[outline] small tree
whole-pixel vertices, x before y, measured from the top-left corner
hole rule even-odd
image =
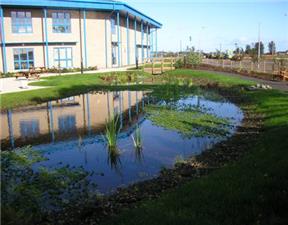
[[[251,52],[251,47],[248,43],[245,48],[245,54],[249,54],[250,56]]]
[[[260,54],[263,55],[264,53],[264,45],[261,41],[260,43]],[[257,54],[258,54],[259,42],[256,42],[254,46],[254,48]]]
[[[197,66],[201,64],[202,60],[202,55],[199,53],[194,52],[190,52],[187,56],[186,60],[186,64],[195,68]]]
[[[270,54],[274,55],[276,52],[276,46],[274,41],[270,41],[272,42],[269,42],[268,46],[269,52]]]

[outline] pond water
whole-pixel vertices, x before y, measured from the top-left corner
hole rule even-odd
[[[120,92],[100,92],[90,93],[19,109],[5,111],[1,113],[1,121],[2,127],[1,138],[2,150],[6,150],[29,145],[36,151],[40,152],[47,160],[32,164],[35,171],[40,167],[52,169],[68,166],[72,168],[81,168],[89,173],[88,178],[89,182],[95,183],[99,192],[104,194],[112,192],[117,188],[157,176],[163,167],[172,168],[176,159],[183,159],[200,153],[206,149],[211,148],[214,144],[231,136],[243,118],[243,113],[237,106],[223,99],[217,100],[193,95],[182,97],[173,102],[162,101],[143,91],[124,91]],[[149,112],[149,106],[164,106],[169,109],[173,107],[180,111],[187,108],[197,108],[214,117],[229,121],[229,125],[226,126],[225,135],[213,135],[207,133],[184,135],[180,130],[160,125],[158,119],[150,116],[145,111]],[[105,131],[106,120],[114,115],[119,115],[121,130],[119,134],[117,143],[120,154],[112,160],[108,153],[107,147],[102,135]],[[139,126],[142,142],[142,151],[136,151],[133,143],[132,136],[138,128]],[[181,122],[181,118],[175,118]]]

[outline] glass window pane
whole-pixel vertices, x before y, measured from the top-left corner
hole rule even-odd
[[[29,60],[33,60],[33,50],[29,50],[28,54],[29,58]]]
[[[32,27],[31,26],[27,26],[27,27],[26,31],[30,33],[32,32]]]
[[[28,67],[27,62],[21,62],[21,69],[28,69]]]
[[[15,70],[19,70],[20,68],[20,66],[18,62],[15,62],[14,64],[14,68]]]
[[[14,51],[14,61],[18,61],[19,59],[19,55],[17,53],[16,55]]]
[[[70,68],[72,67],[72,62],[73,61],[69,60],[67,62],[67,67]]]
[[[66,56],[65,49],[61,48],[63,49],[60,49],[60,59],[66,59]]]
[[[33,68],[34,66],[34,62],[32,61],[33,62],[29,62],[29,68]]]
[[[26,16],[27,18],[31,18],[31,12],[26,12]]]
[[[22,18],[26,17],[25,16],[25,12],[18,12],[17,15],[17,17]]]
[[[70,59],[72,58],[72,48],[68,48],[66,49],[67,53],[67,58]]]
[[[21,52],[20,57],[21,60],[27,60],[27,56],[26,52]]]

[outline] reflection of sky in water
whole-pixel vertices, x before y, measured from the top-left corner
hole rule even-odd
[[[61,167],[66,165],[78,167],[82,166],[86,171],[91,172],[90,180],[96,183],[100,192],[109,192],[120,186],[123,186],[138,181],[147,179],[157,175],[162,167],[169,167],[173,166],[176,157],[181,155],[184,158],[198,154],[221,140],[220,138],[196,137],[189,139],[184,139],[179,133],[152,125],[151,121],[142,118],[140,125],[141,134],[143,143],[143,153],[140,161],[135,152],[132,139],[130,134],[121,133],[118,143],[118,146],[121,152],[119,159],[120,161],[116,169],[111,167],[109,163],[107,151],[105,144],[100,135],[93,135],[79,140],[76,139],[49,144],[45,144],[34,146],[34,149],[41,150],[49,160],[44,162],[39,163],[34,166]],[[209,112],[221,117],[230,119],[233,125],[239,125],[243,118],[243,115],[239,108],[230,103],[225,103],[215,102],[196,97],[188,97],[190,98],[180,100],[179,104],[187,104],[195,106],[199,106],[209,110]],[[231,127],[231,133],[234,131],[235,127]],[[134,133],[133,127],[129,130]],[[66,120],[65,123],[69,123],[69,119]]]

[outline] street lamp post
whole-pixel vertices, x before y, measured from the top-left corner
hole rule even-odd
[[[258,26],[258,70],[260,65],[259,62],[260,64],[260,55],[261,57],[260,46],[261,46],[260,43],[260,33],[261,23],[259,23]]]

